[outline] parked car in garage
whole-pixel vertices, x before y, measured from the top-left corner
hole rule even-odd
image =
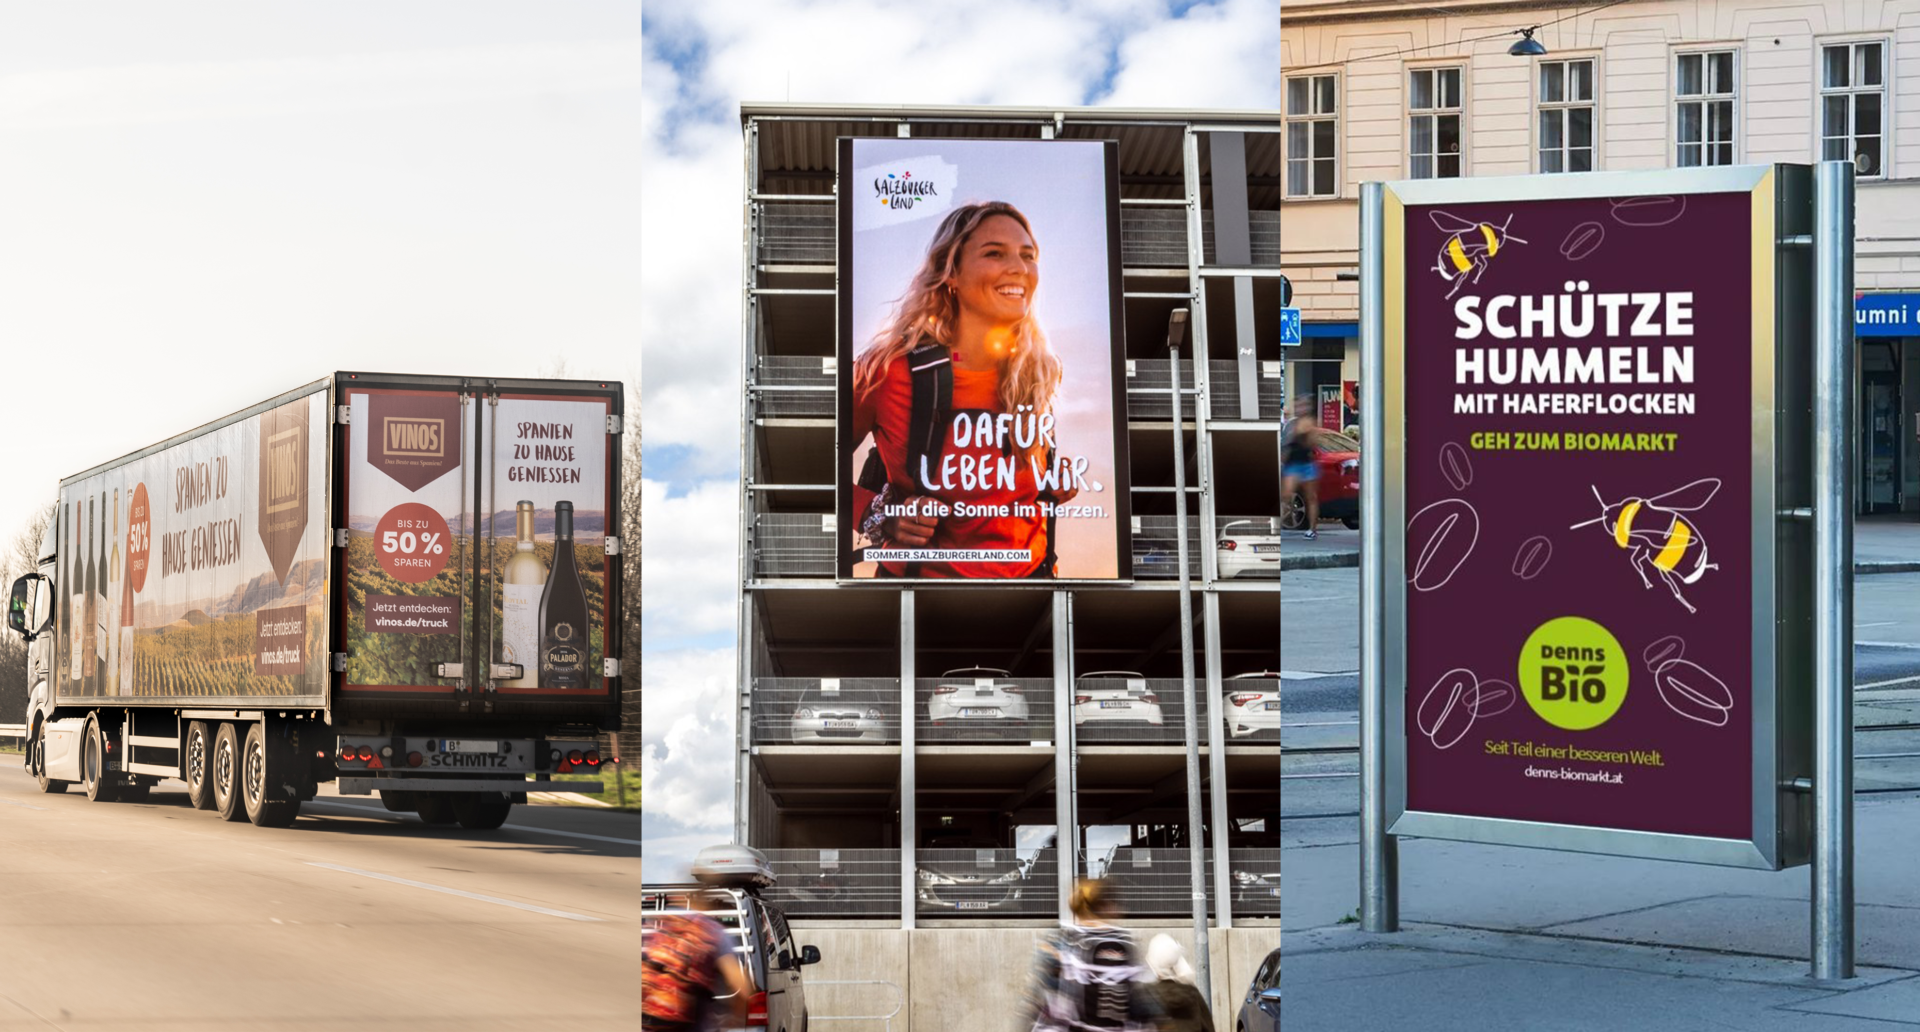
[[[885,693],[874,689],[855,688],[841,689],[839,680],[828,678],[802,693],[792,716],[791,733],[793,743],[884,744],[898,739],[897,730],[890,716],[897,711],[898,701],[887,698]]]
[[[947,728],[949,733],[933,737],[950,738],[981,736],[1025,736],[1030,712],[1021,686],[1012,682],[1008,671],[994,668],[975,667],[950,670],[942,674],[927,703],[929,721],[935,728]]]
[[[1280,679],[1277,672],[1262,671],[1238,674],[1228,679],[1224,686],[1225,712],[1229,737],[1236,739],[1254,737],[1278,739],[1281,723]]]
[[[1144,676],[1136,672],[1116,671],[1099,671],[1083,675],[1076,680],[1073,710],[1073,719],[1076,726],[1091,724],[1134,724],[1160,726],[1165,723],[1158,696],[1149,690]]]
[[[1275,949],[1266,958],[1256,973],[1245,995],[1236,1020],[1235,1032],[1281,1032],[1280,949]]]
[[[642,955],[660,917],[689,911],[693,893],[720,892],[728,902],[719,908],[705,912],[735,940],[735,951],[754,989],[747,1002],[747,1028],[776,1032],[800,1032],[810,1026],[801,969],[822,959],[816,946],[797,946],[784,914],[778,906],[760,897],[762,891],[776,884],[769,862],[758,850],[729,844],[702,850],[693,863],[694,883],[643,885],[641,900]]]
[[[1319,512],[1322,520],[1339,520],[1350,529],[1358,529],[1358,497],[1359,493],[1358,442],[1349,436],[1322,427],[1315,450]],[[1282,500],[1281,528],[1289,531],[1306,529],[1305,497],[1297,490],[1292,496]]]
[[[934,829],[925,835],[917,855],[916,895],[920,908],[961,912],[980,911],[1008,911],[1017,909],[1027,889],[1032,860],[1021,861],[1013,851],[1001,848],[992,841],[966,832],[959,835],[947,834],[951,829]]]
[[[1222,580],[1243,577],[1279,577],[1282,545],[1276,520],[1235,520],[1223,526],[1216,545],[1218,575]]]

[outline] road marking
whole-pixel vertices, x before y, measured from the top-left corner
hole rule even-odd
[[[31,805],[10,800],[0,799],[0,803],[33,810],[45,811],[48,808]]]
[[[1920,676],[1908,676],[1886,680],[1859,684],[1855,686],[1855,690],[1865,690],[1912,683],[1920,682]]]
[[[642,840],[627,839],[512,824],[502,824],[503,828],[534,833],[636,846],[643,846]],[[378,814],[389,819],[401,821],[407,820],[405,815],[392,812],[385,809],[320,799],[311,800],[311,804],[332,806],[360,810]]]
[[[470,892],[397,877],[376,872],[323,862],[306,862],[308,865],[423,889],[561,918],[586,922],[599,922],[603,919]]]
[[[1897,642],[1856,640],[1854,644],[1858,646],[1863,646],[1910,650],[1920,649],[1920,644],[1905,642]]]
[[[1301,603],[1352,600],[1357,606],[1358,600],[1357,595],[1350,594],[1346,595],[1307,597],[1283,597],[1283,601],[1291,603]]]
[[[1323,672],[1307,671],[1288,671],[1282,670],[1279,675],[1281,680],[1307,680],[1351,676],[1357,676],[1358,671]]]

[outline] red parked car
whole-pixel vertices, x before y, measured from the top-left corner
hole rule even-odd
[[[1341,433],[1321,428],[1315,453],[1318,476],[1319,515],[1322,520],[1338,520],[1351,530],[1359,527],[1358,509],[1359,481],[1357,441]],[[1305,529],[1306,510],[1304,497],[1297,489],[1293,496],[1283,500],[1281,528],[1288,531]]]

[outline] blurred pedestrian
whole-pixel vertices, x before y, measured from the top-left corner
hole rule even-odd
[[[689,897],[689,910],[646,919],[642,951],[642,1029],[646,1032],[708,1032],[743,1025],[753,987],[736,956],[729,934],[708,913],[732,902],[723,892],[694,890]]]
[[[1153,936],[1147,949],[1146,964],[1157,980],[1150,985],[1156,1001],[1165,1014],[1160,1025],[1161,1032],[1215,1032],[1208,1001],[1196,984],[1195,972],[1178,942],[1164,933]]]
[[[1290,504],[1297,489],[1303,501],[1305,523],[1303,536],[1307,539],[1316,539],[1319,510],[1317,491],[1318,470],[1316,453],[1320,437],[1320,431],[1312,407],[1312,399],[1303,397],[1296,404],[1296,416],[1287,424],[1282,447],[1282,471],[1281,498],[1283,507]]]
[[[1120,916],[1104,881],[1083,879],[1076,884],[1069,902],[1071,920],[1041,944],[1035,956],[1034,975],[1019,1028],[1036,1032],[1155,1032],[1162,1013],[1151,992],[1149,973],[1141,963],[1132,934],[1115,924]]]

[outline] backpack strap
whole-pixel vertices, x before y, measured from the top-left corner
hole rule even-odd
[[[923,489],[917,479],[924,458],[926,468],[936,468],[943,452],[945,437],[942,432],[951,414],[953,379],[950,350],[943,345],[931,342],[907,353],[906,359],[912,379],[912,396],[907,444],[906,469],[907,480],[915,493]]]

